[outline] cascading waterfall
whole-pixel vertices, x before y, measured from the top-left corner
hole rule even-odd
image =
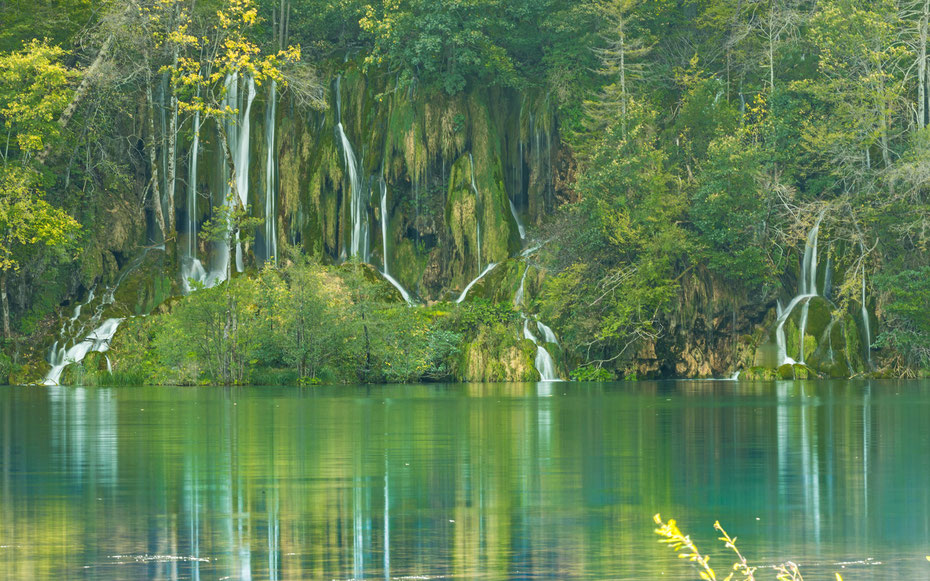
[[[94,351],[102,353],[109,349],[109,344],[116,332],[119,325],[124,319],[120,318],[107,319],[80,342],[76,344],[66,351],[62,348],[57,350],[57,341],[53,347],[53,352],[50,356],[50,363],[52,367],[42,382],[46,385],[58,385],[63,371],[69,364],[81,362],[89,352]]]
[[[537,352],[535,360],[535,366],[540,375],[541,381],[560,381],[556,373],[554,361],[543,343],[541,343],[529,329],[529,319],[524,316],[524,338],[531,340],[537,346]]]
[[[561,381],[556,372],[554,362],[544,343],[540,342],[534,334],[529,330],[529,317],[523,312],[524,327],[523,332],[524,338],[532,341],[538,350],[534,362],[536,370],[540,375],[541,381]],[[514,301],[515,305],[522,311],[524,306],[525,288],[525,280],[530,266],[526,265]],[[558,346],[559,343],[555,334],[550,327],[537,320],[536,325],[539,331],[543,335],[545,342]]]
[[[250,117],[251,107],[256,94],[256,86],[253,77],[249,76],[246,82],[248,91],[244,110],[240,109],[239,135],[234,156],[234,165],[236,173],[236,187],[239,201],[244,209],[248,204],[249,172],[250,138]],[[238,272],[242,272],[244,268],[242,247],[237,234],[236,249],[236,267]]]
[[[123,318],[109,318],[99,324],[105,308],[115,302],[115,293],[127,276],[141,265],[149,251],[155,249],[164,251],[164,243],[154,247],[146,248],[128,265],[119,273],[113,285],[104,292],[93,314],[88,321],[75,332],[73,328],[84,307],[90,304],[95,298],[94,289],[91,289],[85,302],[77,306],[67,326],[67,332],[63,326],[61,340],[54,343],[49,354],[48,361],[51,366],[43,381],[43,385],[58,385],[63,371],[68,365],[81,362],[88,353],[92,351],[103,353],[109,349],[109,344]],[[66,349],[69,338],[81,335],[82,339]],[[94,325],[93,329],[84,336],[84,331],[90,325]],[[108,361],[108,371],[110,366]]]
[[[270,84],[268,104],[266,106],[265,133],[265,141],[267,152],[266,157],[265,180],[265,229],[266,259],[277,263],[278,254],[277,249],[276,215],[275,160],[274,154],[276,121],[277,93],[277,83],[273,79]]]
[[[349,256],[361,258],[364,262],[368,262],[368,242],[369,230],[367,218],[367,205],[359,174],[360,167],[350,141],[345,132],[341,119],[341,77],[337,77],[336,87],[337,121],[336,131],[342,146],[344,163],[349,177],[350,197],[350,214],[352,225],[349,252]]]
[[[554,333],[550,327],[541,322],[537,321],[537,326],[539,330],[543,335],[547,343],[555,343],[558,347],[559,343]]]
[[[415,304],[408,292],[402,286],[399,282],[390,275],[388,263],[388,230],[389,220],[387,210],[387,186],[383,176],[380,180],[381,198],[380,208],[381,212],[382,247],[383,265],[382,275],[387,280],[399,291],[408,306],[412,306]]]
[[[824,214],[822,211],[807,237],[799,282],[799,292],[778,315],[776,323],[776,340],[778,355],[778,366],[797,363],[794,359],[788,356],[784,329],[784,325],[794,310],[799,304],[803,304],[799,328],[800,332],[800,343],[799,356],[800,362],[804,363],[804,337],[809,307],[809,302],[813,297],[818,296],[816,283],[817,269],[818,264],[817,249],[819,230]]]

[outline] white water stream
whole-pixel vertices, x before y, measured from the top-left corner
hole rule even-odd
[[[776,324],[776,337],[778,366],[786,364],[804,363],[805,358],[804,347],[804,337],[806,329],[810,300],[818,295],[816,281],[818,262],[818,238],[820,225],[824,215],[822,212],[807,236],[799,281],[799,292],[789,303],[787,307],[779,312]],[[794,310],[800,304],[802,308],[799,327],[800,346],[799,351],[799,362],[788,356],[784,325]]]
[[[524,317],[524,338],[531,340],[537,346],[537,353],[535,359],[535,366],[540,375],[541,381],[561,381],[555,370],[555,364],[545,345],[537,339],[535,335],[529,330],[529,319]]]
[[[471,288],[479,281],[498,265],[498,263],[490,263],[481,273],[466,286],[462,293],[456,301],[457,304],[463,302]]]
[[[268,101],[266,105],[265,126],[266,163],[265,172],[265,230],[266,260],[277,264],[278,255],[277,244],[277,235],[275,171],[275,140],[277,97],[277,82],[273,79],[270,84]]]
[[[361,181],[359,175],[359,165],[352,145],[344,129],[341,119],[341,77],[337,77],[336,86],[337,122],[336,131],[342,147],[344,164],[349,178],[350,216],[352,226],[350,234],[349,256],[361,258],[364,262],[368,262],[368,242],[369,230],[367,216],[367,205]]]
[[[414,306],[415,302],[410,295],[396,279],[390,275],[388,260],[388,231],[389,221],[387,209],[387,187],[383,176],[380,181],[381,195],[381,204],[380,202],[381,218],[383,269],[381,275],[399,291],[408,306]]]

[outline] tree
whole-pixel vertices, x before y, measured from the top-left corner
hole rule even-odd
[[[892,116],[901,110],[901,98],[904,91],[902,63],[909,52],[899,39],[900,13],[892,0],[879,0],[864,4],[850,0],[833,0],[822,3],[811,21],[811,37],[819,52],[819,79],[800,84],[810,88],[815,95],[833,107],[816,131],[812,148],[829,150],[845,175],[855,174],[850,165],[858,165],[868,171],[872,167],[871,148],[878,146],[885,169],[892,165],[891,141],[893,128]]]
[[[438,2],[431,0],[383,0],[374,6],[370,6],[359,24],[372,40],[372,50],[365,62],[370,66],[387,66],[389,70],[401,73],[405,82],[419,81],[426,85],[438,85],[449,94],[455,94],[463,90],[470,79],[486,83],[507,85],[514,81],[514,65],[506,50],[499,44],[497,31],[509,27],[502,13],[504,3],[500,0],[449,0]]]
[[[19,269],[23,261],[43,245],[48,248],[66,250],[73,248],[73,236],[81,226],[64,211],[49,204],[44,198],[35,155],[41,152],[59,136],[58,117],[69,102],[71,94],[69,82],[76,76],[59,62],[64,53],[61,49],[37,40],[24,45],[22,50],[0,56],[0,119],[7,131],[0,168],[0,302],[2,306],[3,330],[5,338],[11,336],[9,299],[7,290],[9,274]]]

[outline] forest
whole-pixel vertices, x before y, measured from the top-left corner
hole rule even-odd
[[[930,88],[928,53],[929,0],[0,0],[0,293],[3,327],[0,379],[13,384],[157,385],[359,383],[707,378],[926,377],[930,371]]]

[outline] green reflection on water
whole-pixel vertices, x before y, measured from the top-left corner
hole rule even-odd
[[[0,388],[0,575],[7,578],[378,579],[412,576],[470,579],[691,579],[690,570],[653,539],[652,513],[677,518],[723,568],[727,562],[714,545],[713,522],[719,518],[751,558],[764,564],[791,558],[805,565],[806,578],[817,579],[836,568],[849,580],[926,576],[929,504],[930,384],[879,382],[646,382],[621,384],[482,384],[288,389],[82,388]],[[833,563],[869,559],[882,562],[838,567]]]

